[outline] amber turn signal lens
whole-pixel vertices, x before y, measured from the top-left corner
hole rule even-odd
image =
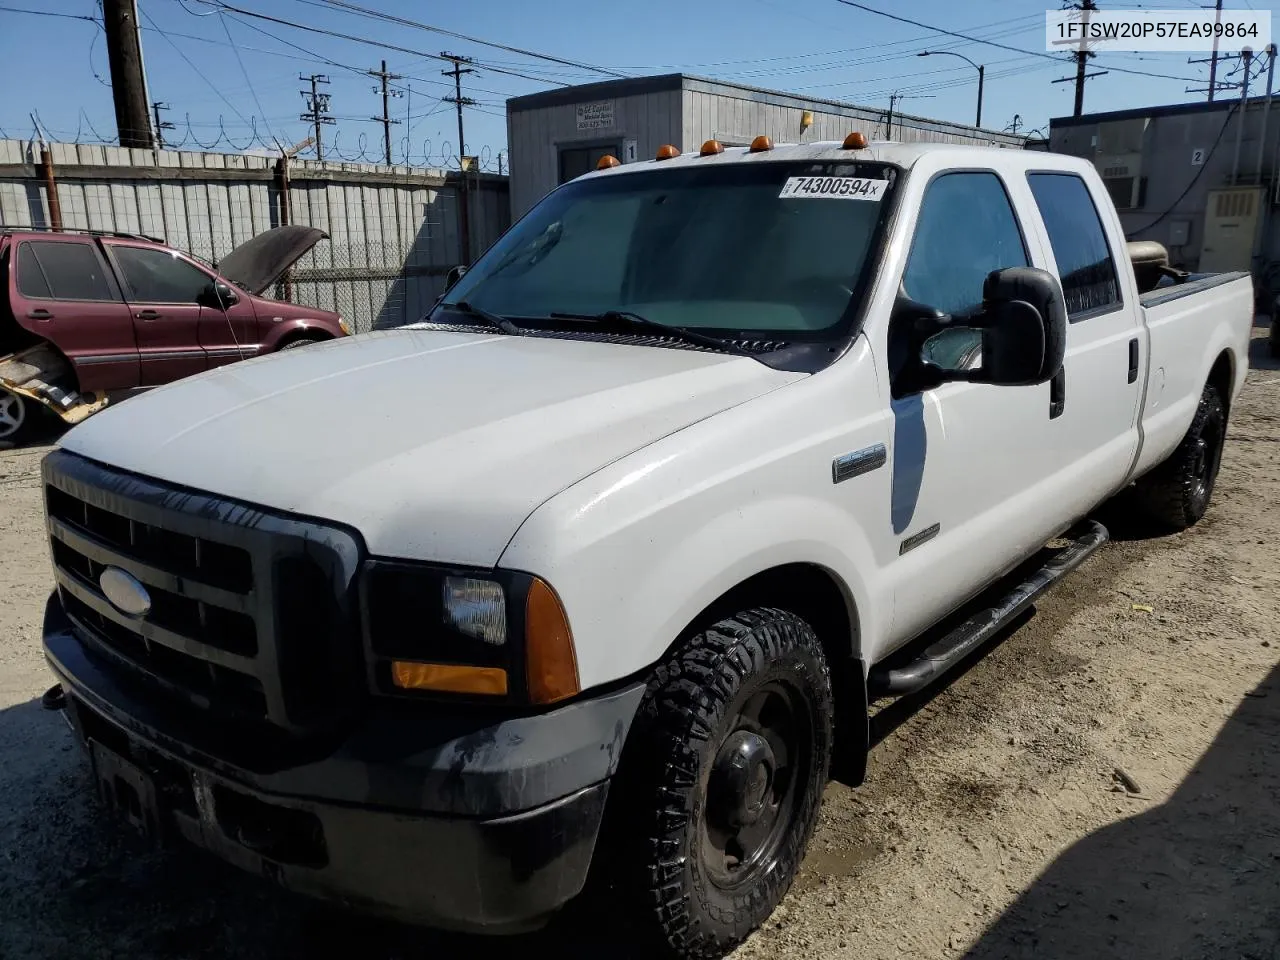
[[[724,152],[724,148],[716,139],[710,139],[703,144],[700,150],[700,156],[706,156],[720,154]]]
[[[499,668],[392,661],[392,678],[396,686],[405,689],[471,694],[506,695],[508,688],[506,671]]]
[[[843,149],[851,150],[854,149],[862,149],[866,147],[868,142],[864,134],[856,131],[850,133],[843,142]]]
[[[612,168],[620,165],[620,161],[615,156],[606,154],[597,162],[596,169],[601,170]]]
[[[571,632],[563,606],[552,588],[540,579],[533,578],[527,595],[525,617],[527,681],[530,702],[548,705],[576,694],[581,690]]]
[[[660,161],[674,158],[680,156],[681,151],[675,146],[667,143],[659,148],[656,155],[656,159]]]
[[[768,136],[762,135],[755,138],[752,142],[749,149],[752,153],[772,150],[774,145],[771,139]]]

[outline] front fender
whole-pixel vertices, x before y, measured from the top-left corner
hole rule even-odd
[[[876,382],[851,364],[842,377],[836,367],[830,373],[794,383],[694,425],[610,465],[541,505],[516,533],[499,562],[505,568],[528,571],[546,579],[559,593],[570,621],[583,689],[631,676],[657,662],[696,616],[728,591],[754,575],[784,564],[805,563],[826,569],[841,587],[860,635],[871,645],[886,632],[893,599],[867,532],[877,517],[884,522],[890,498],[891,470],[877,470],[840,485],[833,484],[832,460],[848,451],[888,441],[886,421],[869,401]]]

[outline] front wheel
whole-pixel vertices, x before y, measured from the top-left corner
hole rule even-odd
[[[1227,423],[1226,407],[1217,388],[1206,384],[1191,426],[1175,451],[1166,461],[1139,480],[1135,490],[1137,507],[1151,520],[1174,531],[1184,530],[1199,522],[1206,512],[1215,486],[1224,445]]]
[[[659,953],[688,960],[723,956],[766,920],[792,884],[814,829],[831,758],[833,701],[829,669],[818,637],[807,623],[787,611],[762,608],[741,612],[690,638],[655,671],[633,726],[617,786],[623,806],[616,863],[629,903],[636,905],[639,932]]]

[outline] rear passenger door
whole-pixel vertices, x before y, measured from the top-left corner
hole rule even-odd
[[[201,308],[199,300],[212,278],[170,250],[157,245],[124,241],[107,241],[106,245],[121,275],[132,314],[141,364],[141,386],[159,386],[208,369],[207,355],[200,342]]]
[[[1137,302],[1126,303],[1117,268],[1117,256],[1126,252],[1111,249],[1099,212],[1109,202],[1105,193],[1095,197],[1084,179],[1073,172],[1031,172],[1026,175],[1052,262],[1047,268],[1056,272],[1063,287],[1069,322],[1064,373],[1056,387],[1061,400],[1060,416],[1066,429],[1056,430],[1065,455],[1061,459],[1067,485],[1096,502],[1106,497],[1124,482],[1137,451],[1140,395],[1140,350],[1145,350]]]
[[[20,240],[12,254],[8,295],[15,318],[31,333],[54,344],[74,365],[81,391],[97,392],[128,389],[139,384],[139,360],[131,318],[116,281],[93,239],[82,236],[51,236],[47,238]]]

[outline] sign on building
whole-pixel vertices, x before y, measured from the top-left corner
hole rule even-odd
[[[578,104],[576,108],[577,126],[578,131],[603,130],[614,127],[614,113],[615,101],[613,99],[595,102]]]
[[[1206,152],[1204,148],[1197,148],[1192,151],[1191,163],[1196,166],[1203,165],[1205,161]]]

